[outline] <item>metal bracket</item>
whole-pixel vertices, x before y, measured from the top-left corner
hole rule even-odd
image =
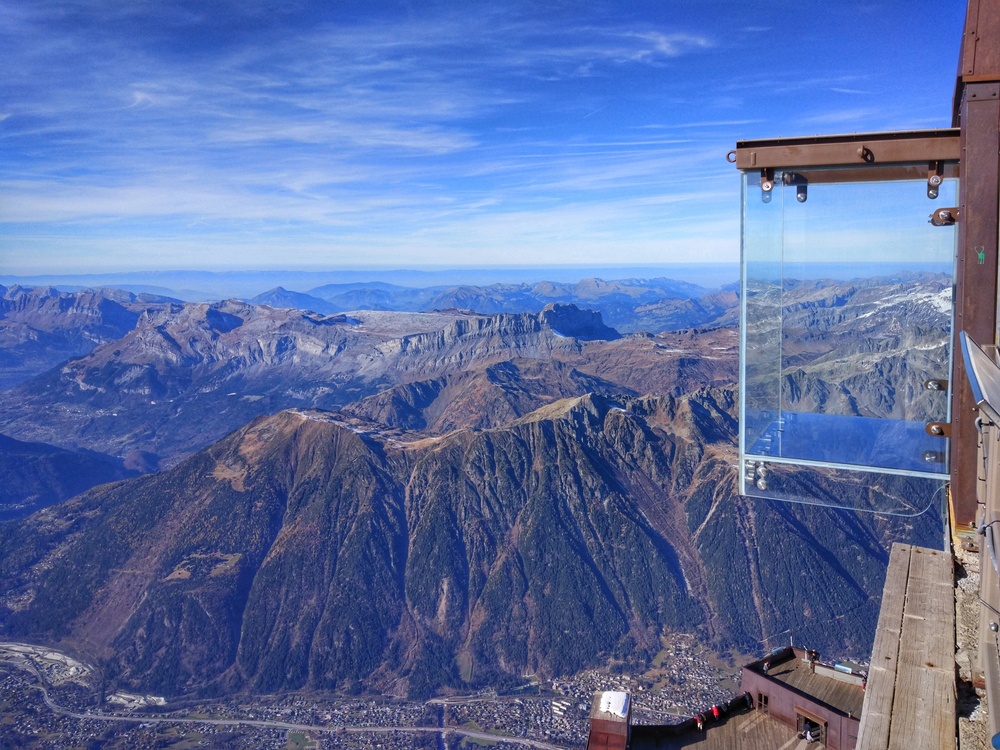
[[[752,460],[747,460],[744,468],[745,474],[745,480],[748,485],[753,486],[760,490],[766,490],[768,486],[767,478],[769,474],[769,471],[763,462],[759,462]]]
[[[931,161],[928,169],[927,192],[927,197],[932,200],[937,198],[939,194],[939,188],[943,181],[943,163],[940,161]]]
[[[937,226],[949,226],[955,224],[959,217],[959,209],[956,207],[949,207],[947,208],[939,208],[932,213],[929,220],[932,225]]]
[[[787,186],[796,186],[796,200],[800,203],[806,202],[808,195],[808,181],[806,177],[801,174],[787,171],[782,173],[782,183]]]
[[[762,192],[761,194],[762,202],[766,203],[770,203],[772,199],[772,193],[774,186],[774,169],[769,167],[761,169],[760,176],[760,184]]]
[[[941,422],[930,422],[926,424],[925,429],[928,435],[932,436],[950,438],[951,436],[951,423]]]
[[[947,391],[950,382],[946,379],[930,379],[924,382],[923,386],[925,390],[942,392]]]

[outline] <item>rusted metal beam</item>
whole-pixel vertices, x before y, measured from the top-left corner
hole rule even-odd
[[[1000,79],[1000,45],[996,44],[1000,36],[1000,4],[995,0],[969,0],[967,7],[966,21],[961,53],[959,77],[962,83],[993,81]]]
[[[743,141],[738,141],[734,154],[734,163],[740,169],[813,167],[828,166],[855,166],[873,170],[871,179],[876,179],[880,165],[918,164],[933,161],[957,161],[961,156],[960,134],[958,128],[921,131],[907,131]]]
[[[986,344],[994,344],[997,338],[997,288],[1000,190],[1000,83],[970,83],[964,86],[960,114],[962,126],[962,153],[959,198],[961,218],[958,224],[958,241],[956,271],[955,332],[965,331],[977,341]],[[962,358],[955,356],[953,368],[952,417],[953,428],[951,466],[953,525],[956,530],[975,526],[977,507],[976,495],[978,434],[974,422],[977,410]]]

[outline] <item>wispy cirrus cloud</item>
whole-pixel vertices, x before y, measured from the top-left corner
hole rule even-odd
[[[691,234],[692,215],[720,234],[715,244],[737,253],[738,178],[722,157],[735,140],[792,123],[797,127],[849,126],[895,117],[905,97],[878,99],[879,114],[864,105],[864,91],[873,88],[860,60],[835,70],[760,52],[761,32],[782,33],[772,18],[735,28],[717,6],[670,7],[612,4],[430,3],[417,8],[379,4],[254,1],[123,3],[106,0],[8,0],[0,9],[0,43],[8,59],[0,83],[0,263],[21,253],[39,263],[57,262],[59,238],[86,246],[139,243],[187,248],[210,236],[213,247],[254,246],[272,252],[280,236],[304,253],[328,241],[345,247],[380,247],[379,258],[419,249],[435,259],[464,245],[480,259],[509,260],[514,246],[546,263],[575,248],[611,247],[644,261],[688,252],[678,238]],[[850,98],[854,106],[834,108],[812,95],[818,90]],[[234,264],[256,256],[242,252]]]

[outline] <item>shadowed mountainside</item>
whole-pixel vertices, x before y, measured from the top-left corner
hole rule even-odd
[[[566,674],[616,656],[640,665],[658,649],[658,636],[671,631],[700,632],[707,641],[750,649],[791,629],[818,647],[863,653],[870,645],[887,558],[885,541],[920,522],[741,499],[734,489],[732,390],[705,390],[684,397],[608,398],[588,395],[552,403],[502,428],[482,431],[460,430],[439,438],[387,436],[373,425],[326,412],[285,412],[255,421],[167,472],[91,490],[73,501],[41,511],[20,525],[0,525],[0,631],[6,637],[57,641],[102,661],[112,682],[158,692],[368,688],[422,697],[442,688],[511,684],[527,673]],[[781,556],[769,553],[780,539]]]
[[[21,442],[0,434],[0,521],[26,516],[39,509],[70,498],[96,485],[135,476],[138,472],[124,467],[121,461],[105,455],[69,451],[45,444]]]

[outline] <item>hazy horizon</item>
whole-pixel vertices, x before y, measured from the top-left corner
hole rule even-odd
[[[601,266],[576,265],[505,267],[344,268],[321,270],[256,269],[211,271],[197,270],[129,271],[116,273],[16,275],[0,274],[0,285],[53,286],[62,291],[75,291],[91,287],[117,287],[130,291],[163,294],[191,301],[203,301],[233,297],[248,299],[279,287],[292,292],[305,293],[327,284],[384,284],[413,289],[456,286],[489,286],[495,284],[531,284],[545,282],[573,284],[594,278],[609,282],[639,279],[665,279],[697,285],[709,291],[733,287],[739,283],[739,264],[734,262]],[[890,263],[879,261],[863,263],[817,261],[789,264],[787,278],[844,280],[861,277],[887,276],[899,273],[950,273],[951,269],[943,264],[930,262]]]

